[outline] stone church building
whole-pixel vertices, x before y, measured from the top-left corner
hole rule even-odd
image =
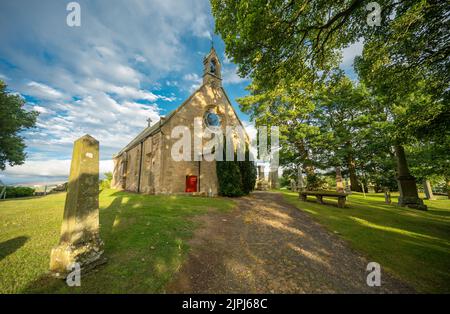
[[[176,109],[156,123],[146,128],[118,153],[113,157],[114,165],[112,187],[133,192],[150,194],[195,193],[213,195],[218,195],[218,184],[215,161],[207,161],[203,158],[199,161],[194,161],[193,155],[190,161],[174,161],[171,155],[171,147],[178,139],[171,139],[172,129],[177,126],[186,126],[190,129],[192,147],[194,142],[194,118],[202,118],[204,128],[212,126],[221,128],[224,135],[227,126],[240,126],[244,128],[233,107],[222,85],[221,64],[214,48],[212,48],[208,55],[204,58],[203,83],[197,90]],[[249,139],[244,129],[244,137],[247,144]],[[242,137],[235,137],[233,141],[242,141]],[[211,139],[203,139],[204,144]],[[194,154],[193,147],[190,152]]]

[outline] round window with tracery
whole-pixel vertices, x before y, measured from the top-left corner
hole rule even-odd
[[[221,125],[221,117],[213,110],[211,109],[207,111],[204,116],[204,122],[206,126],[212,130],[219,129]]]

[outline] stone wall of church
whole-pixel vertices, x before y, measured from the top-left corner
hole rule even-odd
[[[161,143],[161,134],[160,132],[146,139],[143,144],[143,156],[141,174],[141,181],[140,192],[143,193],[150,194],[159,193],[161,188],[161,151],[160,147]]]
[[[139,192],[149,194],[161,194],[184,193],[186,188],[186,176],[197,176],[200,183],[200,192],[207,194],[210,190],[214,196],[218,194],[218,184],[215,161],[194,161],[194,120],[197,116],[202,119],[206,111],[210,108],[214,108],[221,117],[221,123],[224,134],[226,125],[236,126],[241,124],[221,87],[211,84],[205,84],[165,123],[159,132],[148,138],[125,153],[115,158],[114,163],[113,187],[138,193],[139,169],[141,170]],[[191,161],[174,161],[171,155],[171,147],[178,139],[171,139],[172,129],[177,126],[188,126],[191,133]],[[122,176],[120,170],[121,164],[125,169]],[[210,139],[203,139],[204,145]],[[140,158],[143,162],[140,168]]]
[[[139,167],[140,157],[141,148],[139,144],[131,149],[127,152],[127,167],[125,185],[125,189],[129,191],[137,192],[138,190]]]
[[[191,152],[193,160],[194,148],[194,119],[197,117],[203,118],[207,109],[215,107],[222,118],[222,127],[224,133],[226,124],[235,126],[239,125],[239,121],[223,91],[219,86],[212,86],[206,83],[197,93],[193,95],[189,101],[183,106],[179,110],[172,118],[166,122],[162,128],[162,132],[164,135],[164,146],[162,152],[162,182],[161,193],[180,193],[185,191],[186,185],[186,176],[190,175],[199,176],[200,182],[200,193],[206,193],[210,190],[216,196],[218,192],[218,183],[216,171],[215,161],[207,161],[203,160],[200,164],[196,161],[174,161],[171,156],[171,147],[178,139],[171,139],[171,132],[174,127],[182,125],[188,126],[191,132]],[[204,144],[209,140],[203,139]]]

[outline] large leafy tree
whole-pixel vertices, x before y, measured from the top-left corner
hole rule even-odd
[[[39,112],[33,111],[28,111],[24,109],[25,101],[21,96],[7,92],[5,83],[0,80],[0,170],[4,170],[7,163],[11,166],[23,164],[26,157],[24,139],[20,134],[23,130],[31,128],[35,126],[37,116]]]
[[[376,0],[380,7],[381,22],[379,27],[370,27],[367,22],[369,11],[366,7],[372,1],[356,0],[343,0],[339,1],[319,0],[312,1],[308,0],[211,0],[212,10],[216,23],[216,30],[221,34],[226,46],[226,52],[239,67],[240,73],[245,76],[259,77],[267,82],[276,81],[278,72],[294,71],[297,78],[307,75],[306,68],[326,69],[336,61],[337,50],[361,39],[369,41],[382,33],[385,40],[381,43],[387,47],[394,63],[407,63],[410,68],[427,67],[429,75],[438,76],[448,83],[450,72],[448,55],[450,51],[449,27],[450,2],[438,0]]]
[[[356,171],[357,167],[361,168],[367,161],[367,156],[361,153],[368,148],[366,146],[373,146],[377,138],[376,133],[372,132],[370,125],[377,120],[377,116],[374,112],[371,98],[363,84],[357,84],[344,75],[343,71],[337,69],[331,73],[330,77],[317,92],[315,99],[316,108],[313,114],[314,118],[313,123],[319,126],[321,133],[321,138],[318,142],[316,155],[321,161],[324,168],[329,167],[345,167],[348,172],[351,184],[351,189],[356,192],[361,190]]]
[[[386,34],[380,33],[376,36],[377,40],[366,43],[362,56],[357,58],[355,67],[361,80],[369,87],[371,93],[376,99],[378,114],[384,118],[373,128],[383,136],[385,143],[395,147],[396,152],[403,153],[405,146],[407,152],[414,152],[416,161],[418,158],[423,162],[421,167],[415,166],[415,173],[421,178],[425,178],[423,173],[434,174],[428,170],[443,168],[448,165],[448,155],[445,151],[450,149],[450,130],[447,125],[450,118],[450,108],[448,100],[448,82],[443,81],[444,77],[432,69],[432,64],[424,64],[420,67],[414,67],[408,62],[396,62],[396,55],[392,53],[390,46],[382,44],[386,41]],[[434,152],[430,155],[430,147],[435,148]]]
[[[253,78],[249,97],[239,100],[245,110],[253,112],[256,120],[263,121],[281,119],[288,113],[290,122],[285,125],[285,139],[297,134],[308,154],[306,158],[295,147],[285,154],[291,159],[311,160],[315,139],[325,137],[311,125],[311,115],[315,108],[309,99],[320,86],[330,70],[339,63],[339,50],[358,40],[365,42],[364,56],[359,63],[358,72],[375,100],[374,110],[379,119],[370,126],[383,141],[375,141],[375,145],[382,145],[385,149],[380,151],[389,156],[393,154],[386,146],[395,145],[396,151],[403,152],[403,145],[414,140],[419,129],[422,137],[429,129],[447,133],[449,86],[449,28],[450,2],[435,0],[379,0],[381,19],[380,27],[370,27],[367,22],[368,12],[365,6],[372,1],[352,0],[345,1],[273,0],[211,0],[213,14],[216,20],[216,31],[221,34],[226,46],[226,53],[239,67],[239,74]],[[367,157],[378,147],[366,146]],[[303,101],[302,108],[292,107],[292,103],[298,102]],[[440,132],[430,131],[429,138]],[[366,169],[376,169],[365,165]],[[374,157],[370,160],[382,159]]]
[[[285,77],[279,80],[277,84],[269,88],[263,83],[256,78],[248,88],[252,92],[250,96],[238,99],[243,111],[250,114],[251,118],[255,121],[256,126],[267,126],[270,131],[270,126],[279,126],[280,144],[283,148],[280,153],[280,164],[285,167],[297,170],[300,166],[303,172],[307,174],[309,181],[314,181],[315,172],[314,170],[316,166],[312,155],[312,151],[318,137],[319,128],[311,124],[312,115],[311,114],[314,109],[313,96],[312,89],[313,85],[308,82],[292,80],[288,72]]]

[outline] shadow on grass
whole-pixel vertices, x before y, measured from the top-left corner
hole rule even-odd
[[[14,238],[0,243],[0,261],[9,255],[13,253],[21,247],[28,241],[29,237],[24,236],[21,236]]]
[[[185,241],[191,236],[196,224],[191,221],[191,217],[205,212],[212,207],[220,209],[229,206],[225,203],[219,203],[210,199],[195,198],[188,196],[152,196],[122,192],[104,191],[100,200],[100,237],[105,243],[103,256],[107,258],[107,263],[86,274],[82,272],[81,287],[68,287],[63,280],[56,280],[45,274],[29,284],[22,292],[29,293],[149,293],[164,292],[164,287],[180,266],[188,247]]]
[[[368,196],[366,200],[360,195],[351,196],[348,203],[348,207],[340,209],[329,206],[300,201],[294,193],[284,193],[286,199],[300,209],[309,213],[330,230],[338,233],[344,238],[349,241],[354,248],[363,252],[414,285],[417,290],[423,292],[435,292],[446,293],[450,292],[448,267],[450,260],[450,237],[449,228],[450,222],[448,218],[450,211],[446,208],[447,200],[428,202],[429,210],[423,211],[397,206],[394,202],[390,205],[385,204],[382,197]]]

